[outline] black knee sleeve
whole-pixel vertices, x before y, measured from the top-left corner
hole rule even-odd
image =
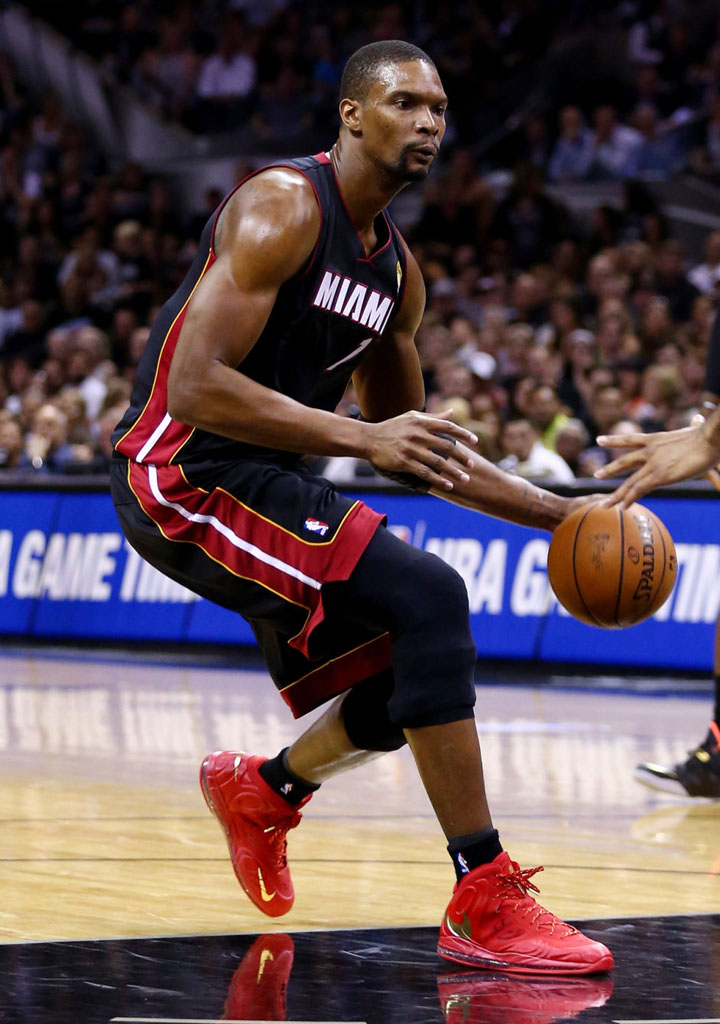
[[[402,728],[428,726],[472,717],[475,698],[474,673],[477,656],[476,646],[470,630],[467,591],[460,575],[438,557],[404,543],[381,527],[364,552],[349,581],[338,585],[328,606],[329,613],[349,618],[375,630],[390,632],[394,683],[387,705],[389,723]]]
[[[467,590],[459,574],[438,557],[424,553],[421,570],[413,581],[409,581],[401,621],[401,629],[393,639],[393,664],[395,671],[395,689],[388,706],[390,720],[407,728],[439,724],[472,717],[475,700],[474,672],[477,658],[477,649],[470,630]]]
[[[350,740],[357,749],[372,751],[391,751],[399,749],[407,742],[401,727],[392,723],[389,717],[387,706],[394,688],[393,672],[389,669],[353,686],[346,696],[341,706],[344,726]]]

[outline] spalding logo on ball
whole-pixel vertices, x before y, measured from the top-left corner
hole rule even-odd
[[[677,559],[673,540],[661,520],[647,508],[634,503],[629,509],[591,505],[581,507],[556,528],[548,551],[548,575],[553,591],[562,605],[576,618],[585,623],[604,628],[622,628],[636,624],[648,618],[662,606],[672,591],[677,575]]]

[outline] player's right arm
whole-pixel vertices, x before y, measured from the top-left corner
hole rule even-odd
[[[203,276],[190,299],[170,369],[168,384],[168,412],[174,419],[189,425],[251,444],[305,454],[358,456],[374,462],[380,450],[386,468],[401,472],[422,470],[428,483],[449,490],[463,472],[452,459],[435,469],[426,468],[440,431],[473,445],[473,434],[443,419],[412,412],[383,423],[364,423],[308,407],[249,378],[238,369],[267,324],[281,285],[304,268],[311,256],[320,232],[320,212],[311,186],[303,176],[291,170],[274,168],[257,176],[238,189],[223,210],[216,233],[216,261]]]

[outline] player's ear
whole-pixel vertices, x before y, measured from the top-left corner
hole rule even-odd
[[[354,133],[359,132],[362,126],[361,109],[361,102],[354,100],[345,97],[340,103],[339,108],[339,112],[342,124]]]

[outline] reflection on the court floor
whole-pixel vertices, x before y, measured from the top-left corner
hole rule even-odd
[[[55,684],[52,663],[37,663],[31,678],[18,678],[0,688],[0,750],[17,756],[39,754],[69,757],[91,754],[96,769],[105,761],[131,765],[151,760],[156,765],[178,766],[196,762],[209,748],[241,747],[270,753],[286,744],[298,728],[264,673],[176,669],[172,683],[156,666],[131,670],[121,665],[72,665],[81,682]],[[656,736],[636,735],[632,714],[625,713],[621,722],[599,718],[604,695],[596,696],[594,707],[587,706],[586,720],[563,720],[561,700],[545,697],[539,707],[532,688],[482,689],[478,705],[478,723],[487,775],[492,793],[522,792],[523,800],[548,799],[556,803],[637,807],[637,788],[628,782],[631,767],[644,758],[670,764],[684,756],[684,745],[660,732]],[[413,771],[410,761],[389,757],[377,770],[377,781],[385,777],[397,784],[398,772]],[[640,700],[606,695],[604,701]],[[520,708],[533,714],[516,715],[511,709]]]

